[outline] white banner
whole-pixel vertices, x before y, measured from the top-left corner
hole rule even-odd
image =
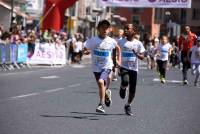
[[[99,5],[103,6],[104,7],[146,7],[163,8],[191,8],[191,4],[192,0],[97,0],[99,1]]]
[[[28,61],[29,64],[50,64],[48,65],[57,64],[66,64],[66,55],[65,46],[62,45],[57,47],[56,46],[55,44],[43,43],[37,43],[35,47],[35,50],[33,55]]]

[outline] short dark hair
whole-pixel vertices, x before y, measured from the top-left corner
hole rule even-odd
[[[103,25],[106,24],[104,25],[108,25],[109,28],[111,25],[109,21],[107,20],[101,20],[98,24],[97,28],[99,28]]]

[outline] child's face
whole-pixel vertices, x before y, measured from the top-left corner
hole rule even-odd
[[[106,37],[110,31],[110,27],[108,25],[104,24],[98,28],[99,36],[104,37]]]
[[[167,37],[163,36],[161,40],[162,44],[167,44],[168,42],[168,41]]]

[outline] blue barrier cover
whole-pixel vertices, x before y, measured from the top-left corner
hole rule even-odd
[[[28,45],[26,44],[20,44],[18,47],[18,52],[17,61],[18,63],[25,62],[27,61],[28,49]]]
[[[16,62],[17,58],[17,45],[15,44],[11,44],[11,61],[12,63]]]
[[[2,44],[0,45],[1,49],[0,47],[1,51],[0,49],[1,53],[1,63],[4,64],[6,60],[5,46],[6,45]]]

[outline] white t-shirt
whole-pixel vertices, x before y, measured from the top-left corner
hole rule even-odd
[[[118,42],[119,45],[121,49],[121,58],[122,60],[121,67],[131,70],[138,71],[138,59],[136,55],[134,54],[132,50],[134,49],[137,53],[141,53],[145,52],[145,49],[143,45],[139,40],[135,39],[131,41],[129,41],[125,38],[124,38]]]
[[[190,51],[192,52],[191,57],[191,63],[194,64],[199,64],[200,62],[200,47],[194,46],[193,46]]]
[[[91,50],[92,60],[92,67],[94,72],[101,72],[103,68],[104,69],[112,69],[113,65],[112,56],[112,50],[116,47],[117,43],[114,39],[108,36],[106,38],[102,39],[97,36],[87,40],[85,46],[86,48]]]
[[[74,52],[78,53],[78,52],[82,51],[83,47],[83,43],[80,41],[79,41],[75,42],[74,46],[75,44]]]
[[[173,48],[172,47],[171,44],[168,43],[164,45],[163,44],[159,44],[157,49],[159,53],[159,56],[157,56],[157,60],[167,61],[169,56],[169,50]]]

